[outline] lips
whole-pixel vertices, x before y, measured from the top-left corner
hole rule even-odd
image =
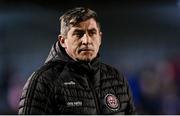
[[[82,48],[78,50],[80,51],[78,52],[87,51],[88,52],[89,51],[93,51],[93,49],[87,48]]]

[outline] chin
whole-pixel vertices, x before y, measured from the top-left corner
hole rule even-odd
[[[79,59],[82,61],[89,62],[93,59],[88,58]]]
[[[95,58],[93,57],[82,57],[78,59],[81,61],[90,62],[91,61]]]
[[[82,54],[84,55],[80,55],[78,59],[78,60],[83,61],[89,62],[93,60],[95,58],[93,54]]]

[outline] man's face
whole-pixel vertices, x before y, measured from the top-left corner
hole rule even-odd
[[[97,55],[101,42],[101,34],[102,34],[99,29],[96,22],[93,18],[91,18],[76,25],[71,27],[67,34],[67,37],[65,38],[62,36],[59,37],[60,42],[63,48],[64,46],[65,50],[70,57],[76,61],[80,60],[81,61],[90,61],[94,59]]]

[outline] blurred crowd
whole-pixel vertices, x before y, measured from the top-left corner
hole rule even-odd
[[[178,55],[174,55],[173,57],[169,57],[159,61],[151,63],[144,64],[141,68],[135,71],[126,70],[126,75],[128,79],[131,86],[132,91],[134,98],[135,104],[138,114],[164,114],[162,115],[169,114],[180,114],[180,63],[180,56]]]

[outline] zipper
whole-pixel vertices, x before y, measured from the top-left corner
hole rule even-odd
[[[98,114],[100,114],[100,109],[97,95],[94,88],[93,88],[92,84],[88,78],[88,82],[91,90],[92,90],[93,96],[95,102],[97,113]]]
[[[96,93],[91,81],[87,76],[87,78],[88,82],[91,90],[92,90],[93,96],[95,102],[97,113],[98,114],[100,114],[100,108],[99,104],[98,97],[97,93]],[[91,67],[90,63],[88,63],[88,67],[91,71],[92,70]]]

